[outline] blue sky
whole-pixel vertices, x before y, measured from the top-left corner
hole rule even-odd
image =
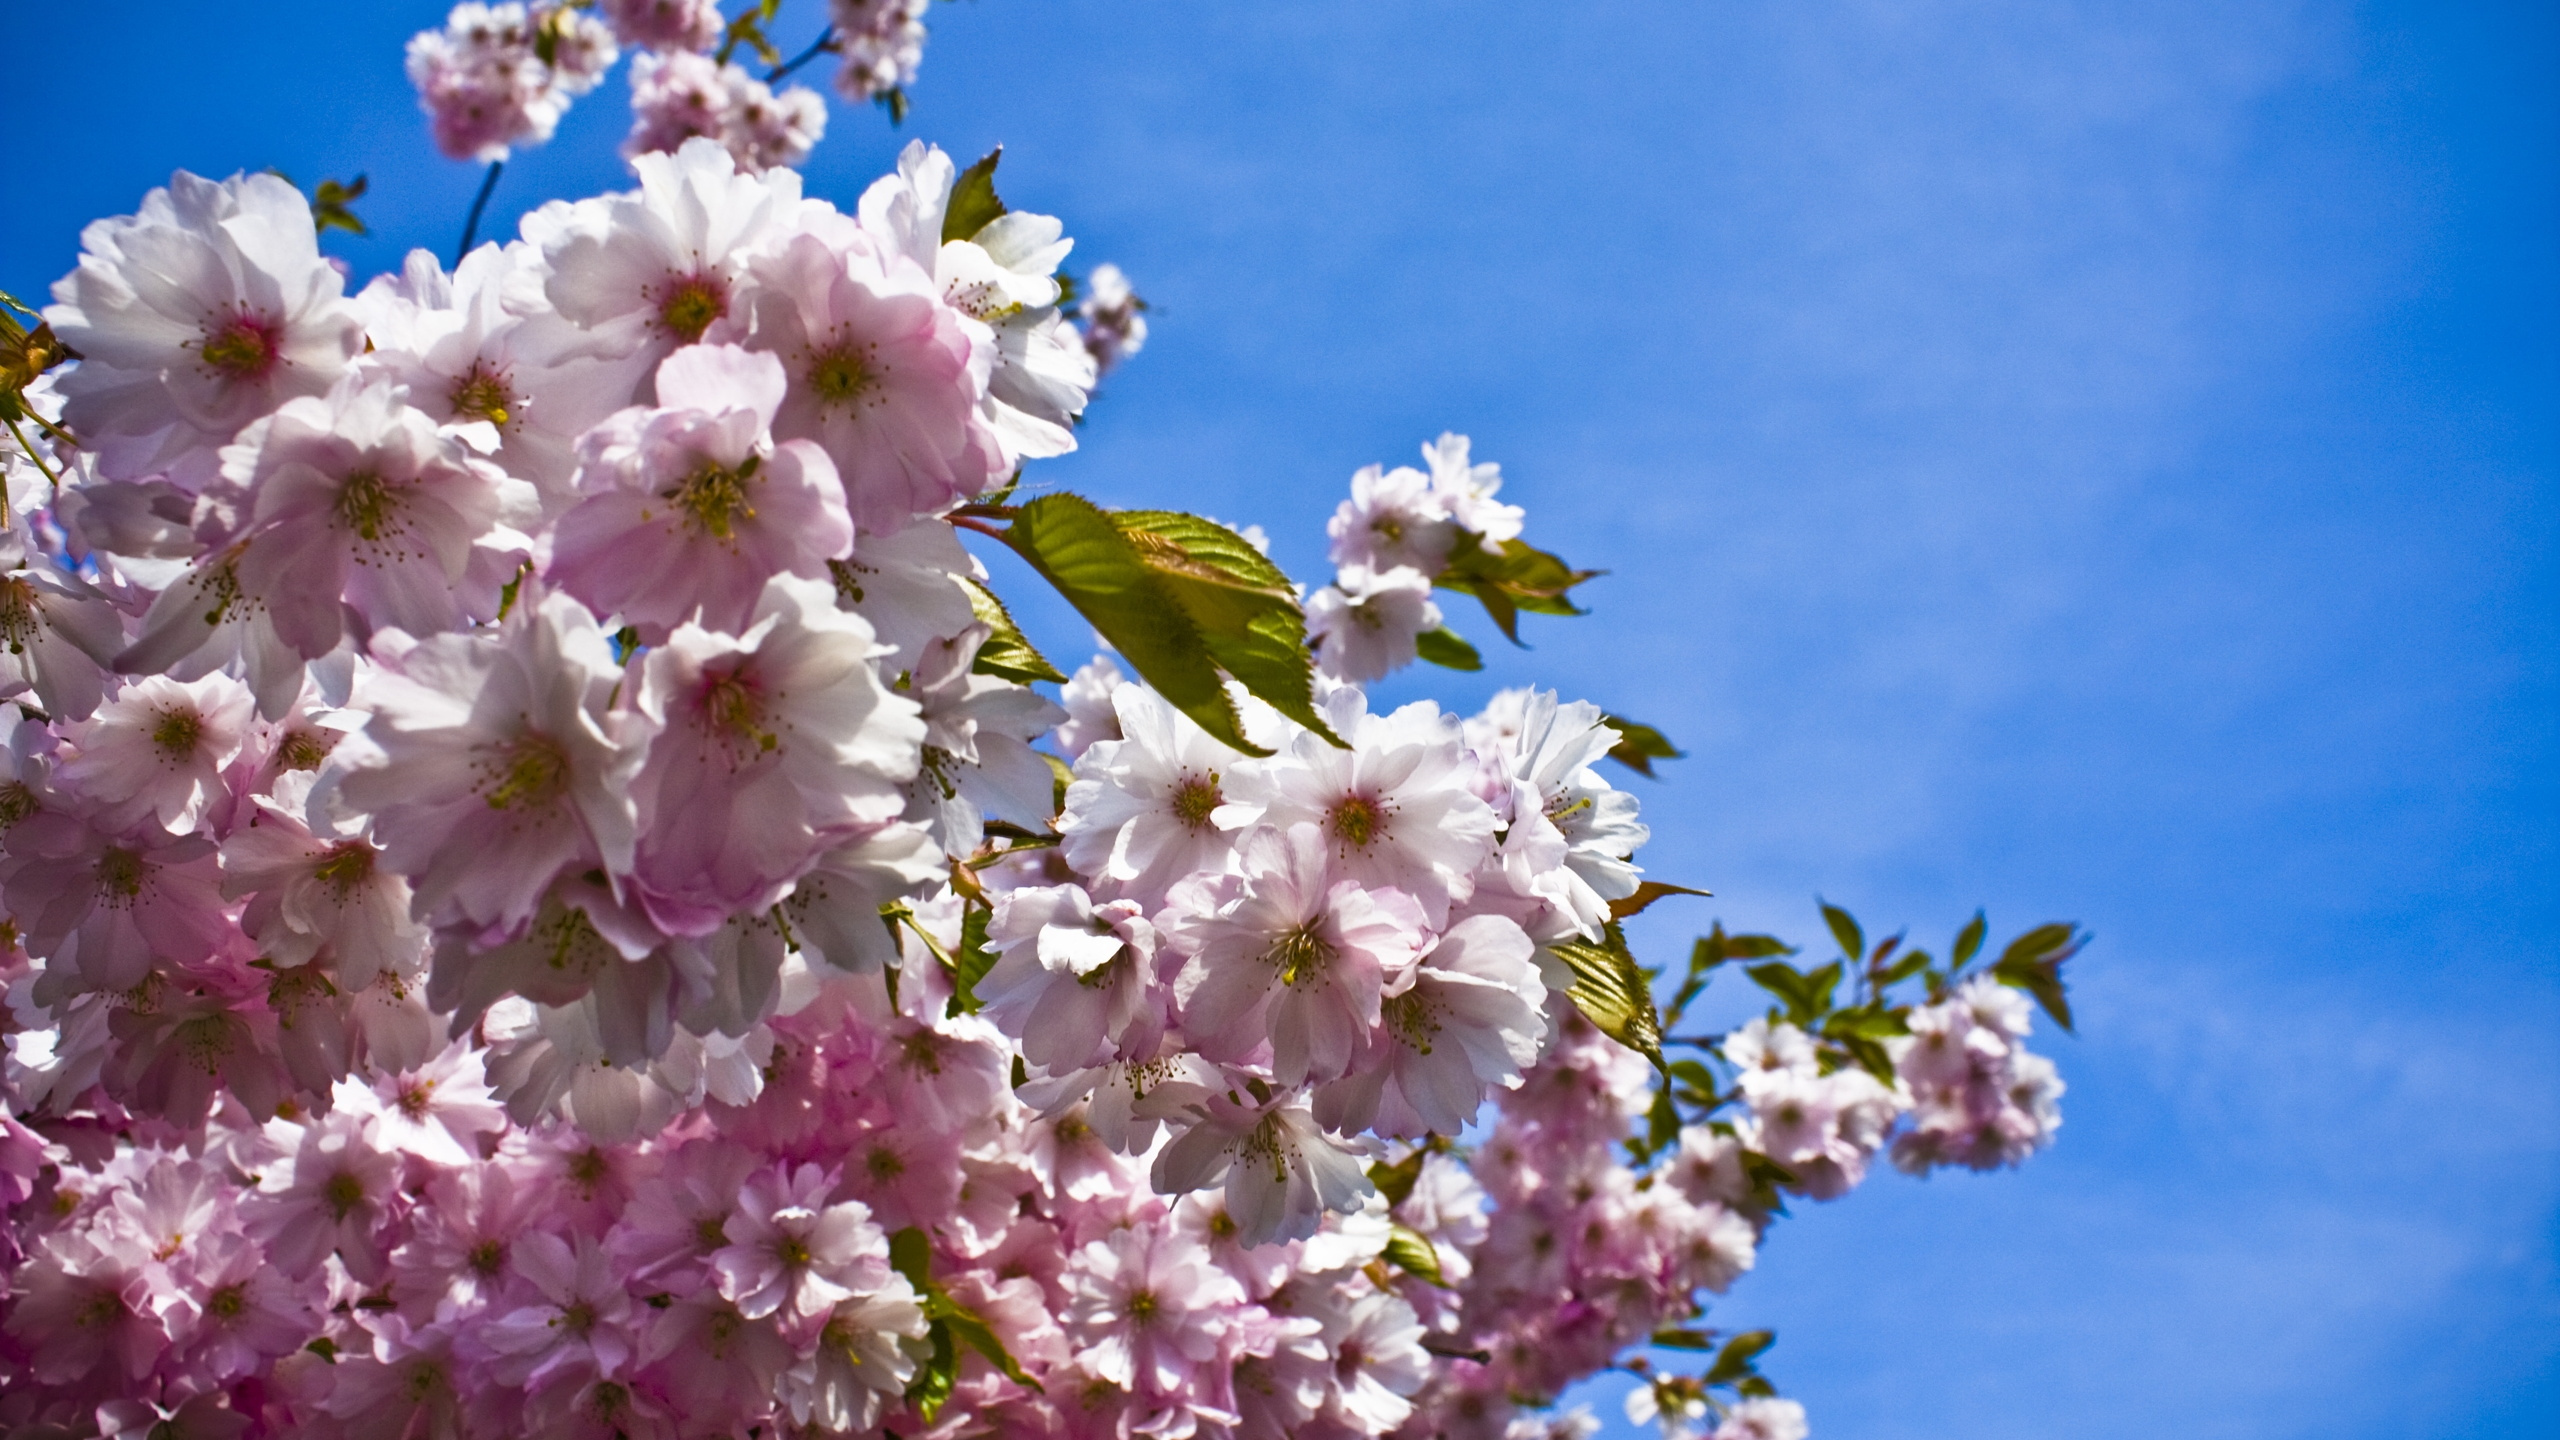
[[[1159,307],[1150,349],[1108,385],[1076,454],[1038,477],[1115,504],[1178,505],[1265,525],[1297,574],[1319,572],[1322,522],[1352,469],[1455,427],[1504,466],[1538,542],[1596,568],[1590,620],[1532,621],[1525,653],[1462,613],[1492,668],[1390,686],[1471,707],[1495,685],[1538,681],[1663,725],[1691,751],[1646,797],[1654,873],[1720,892],[1642,921],[1638,946],[1669,957],[1710,917],[1812,938],[1814,892],[1938,944],[1979,903],[2001,930],[2075,916],[2100,936],[2078,967],[2082,1038],[2047,1037],[2072,1087],[2059,1147],[2018,1175],[1879,1181],[1783,1225],[1719,1319],[1781,1329],[1768,1366],[1827,1436],[2544,1437],[2560,1427],[2560,902],[2560,674],[2560,266],[2560,35],[2549,7],[2001,0],[1933,4],[1598,0],[1574,7],[969,0],[942,6],[907,132],[840,105],[810,183],[846,202],[911,133],[971,154],[1001,140],[1008,200],[1068,217],[1081,264],[1117,259]],[[373,175],[375,239],[331,242],[364,274],[453,239],[478,173],[433,157],[398,65],[434,4],[10,7],[18,126],[0,283],[31,296],[70,266],[84,220],[127,210],[171,169]],[[619,183],[617,85],[507,172],[497,215]],[[1078,648],[1072,616],[1034,603],[1030,622],[1054,653]],[[814,0],[785,0],[785,31],[808,34]]]

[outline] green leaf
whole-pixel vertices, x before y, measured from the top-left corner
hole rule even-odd
[[[1483,670],[1483,659],[1474,646],[1444,625],[1417,636],[1417,656],[1420,660],[1457,671],[1472,672]]]
[[[950,1325],[945,1320],[931,1322],[928,1335],[932,1353],[926,1363],[918,1368],[905,1393],[905,1401],[921,1420],[930,1425],[957,1386],[958,1352]]]
[[[1997,982],[2026,991],[2068,1033],[2074,1029],[2066,992],[2060,976],[2061,967],[2083,947],[2089,939],[2072,924],[2054,923],[2035,928],[2011,943],[1990,971]]]
[[[1755,1373],[1757,1358],[1775,1344],[1774,1331],[1758,1330],[1739,1334],[1726,1343],[1704,1378],[1706,1383],[1712,1385],[1730,1383]]]
[[[1516,539],[1498,542],[1489,550],[1478,535],[1461,531],[1436,586],[1475,595],[1507,638],[1518,645],[1517,613],[1522,610],[1545,614],[1574,615],[1585,613],[1567,597],[1572,588],[1604,572],[1574,569],[1558,558]]]
[[[1651,995],[1650,980],[1629,953],[1620,927],[1613,921],[1605,927],[1603,942],[1595,944],[1579,940],[1562,941],[1548,947],[1573,975],[1567,996],[1601,1032],[1660,1064],[1662,1030]]]
[[[1875,1040],[1858,1035],[1850,1035],[1839,1038],[1835,1041],[1857,1066],[1887,1086],[1893,1085],[1896,1079],[1896,1070],[1889,1052]]]
[[[1612,919],[1622,920],[1642,912],[1658,899],[1671,895],[1710,897],[1712,892],[1664,882],[1646,881],[1640,883],[1634,894],[1611,902],[1610,908]]]
[[[909,102],[903,88],[894,86],[879,92],[874,99],[886,111],[893,127],[901,125],[909,110]]]
[[[1859,1036],[1878,1039],[1910,1034],[1908,1024],[1901,1013],[1876,1003],[1854,1009],[1835,1012],[1824,1024],[1823,1033],[1829,1037]]]
[[[1844,972],[1840,962],[1834,962],[1808,974],[1780,961],[1772,961],[1764,964],[1747,967],[1746,972],[1755,982],[1782,1002],[1790,1020],[1801,1026],[1809,1026],[1829,1008],[1832,994]]]
[[[1763,1377],[1754,1375],[1745,1378],[1737,1383],[1735,1388],[1742,1396],[1756,1398],[1773,1398],[1777,1393],[1774,1386]]]
[[[1069,678],[1045,658],[1026,639],[1002,602],[985,585],[964,576],[956,577],[969,598],[976,620],[989,626],[991,633],[980,647],[972,663],[971,671],[1025,684],[1038,680],[1064,684]]]
[[[1714,1348],[1715,1332],[1686,1328],[1668,1328],[1655,1331],[1650,1338],[1650,1344],[1656,1347],[1701,1351]]]
[[[946,1327],[951,1336],[986,1359],[1009,1379],[1036,1392],[1044,1390],[1041,1383],[1025,1371],[1009,1353],[1001,1338],[983,1318],[937,1289],[932,1296],[931,1312],[937,1324]]]
[[[1618,733],[1620,737],[1607,756],[1649,778],[1658,778],[1652,767],[1653,760],[1685,758],[1685,752],[1679,750],[1656,728],[1618,716],[1603,716],[1603,723]]]
[[[1198,626],[1140,558],[1120,528],[1102,510],[1078,496],[1053,493],[1021,507],[1002,539],[1043,575],[1166,700],[1230,747],[1254,756],[1269,754],[1244,738],[1236,711]]]
[[[1816,898],[1826,923],[1845,956],[1854,961],[1865,955],[1865,944],[1860,926],[1847,911]]]
[[[1984,911],[1978,910],[1976,914],[1963,928],[1955,940],[1952,953],[1954,967],[1960,969],[1979,951],[1987,932],[1987,919]]]
[[[974,987],[993,967],[998,957],[989,942],[988,932],[992,911],[988,906],[970,905],[964,907],[961,944],[955,956],[952,970],[953,990],[949,1009],[953,1014],[975,1014],[982,1004],[975,995]]]
[[[315,232],[324,234],[332,228],[343,229],[359,236],[369,234],[368,228],[351,208],[352,203],[366,194],[369,182],[366,175],[360,174],[351,181],[343,183],[325,179],[318,184],[312,202]]]
[[[1443,1276],[1434,1245],[1429,1239],[1413,1229],[1398,1223],[1392,1225],[1383,1257],[1391,1264],[1439,1288],[1449,1288]]]
[[[945,242],[971,239],[988,224],[1008,213],[994,188],[993,177],[1001,157],[1000,145],[959,174],[947,203],[941,238]]]
[[[893,1268],[908,1281],[920,1298],[931,1290],[930,1271],[932,1248],[929,1236],[920,1227],[907,1226],[889,1236],[890,1256]]]
[[[1400,1205],[1409,1196],[1417,1183],[1428,1151],[1418,1147],[1402,1159],[1391,1164],[1383,1160],[1372,1164],[1366,1173],[1372,1184],[1391,1206]]]
[[[1661,1152],[1678,1141],[1681,1127],[1681,1117],[1671,1092],[1671,1083],[1667,1070],[1657,1084],[1651,1106],[1648,1112],[1645,1150],[1647,1155]]]
[[[1313,666],[1295,586],[1279,568],[1235,531],[1201,517],[1170,511],[1122,511],[1110,515],[1140,559],[1180,607],[1205,642],[1211,659],[1255,696],[1337,746],[1345,746],[1313,706]]]
[[[1878,974],[1877,981],[1882,986],[1894,985],[1931,966],[1933,957],[1924,950],[1914,950],[1906,953],[1891,966]]]

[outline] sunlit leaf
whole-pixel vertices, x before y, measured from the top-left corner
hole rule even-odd
[[[1547,948],[1570,970],[1572,981],[1567,994],[1583,1015],[1606,1035],[1660,1063],[1661,1023],[1651,997],[1649,978],[1632,958],[1618,924],[1609,923],[1599,944],[1576,940],[1559,942]]]
[[[1473,645],[1447,627],[1443,626],[1423,633],[1416,638],[1417,656],[1422,661],[1463,672],[1480,671],[1483,667],[1482,656]]]
[[[1383,1257],[1391,1264],[1438,1287],[1449,1288],[1441,1270],[1436,1248],[1428,1238],[1401,1223],[1392,1224]]]
[[[1641,883],[1634,894],[1612,901],[1610,907],[1612,918],[1622,920],[1640,913],[1665,896],[1676,895],[1710,897],[1713,892],[1669,883],[1648,880]]]
[[[1001,157],[1000,145],[960,173],[954,185],[946,207],[941,237],[944,242],[971,239],[988,224],[1008,213],[994,188],[993,177]]]
[[[1030,644],[999,599],[987,587],[963,575],[957,578],[970,600],[975,619],[989,626],[991,634],[979,649],[972,663],[972,671],[1026,684],[1037,680],[1064,684],[1068,678]]]
[[[1626,766],[1649,778],[1658,778],[1653,769],[1654,760],[1685,758],[1685,752],[1678,749],[1656,728],[1615,715],[1603,716],[1603,723],[1617,732],[1620,738],[1608,753],[1608,758]]]

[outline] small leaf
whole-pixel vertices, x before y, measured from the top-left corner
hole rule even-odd
[[[1614,921],[1605,926],[1603,942],[1595,944],[1579,940],[1559,942],[1548,947],[1573,975],[1567,996],[1603,1034],[1659,1063],[1661,1038],[1660,1020],[1651,997],[1650,981],[1629,952],[1619,927]]]
[[[1704,1378],[1707,1385],[1726,1384],[1755,1373],[1757,1358],[1775,1344],[1774,1331],[1758,1330],[1737,1335],[1724,1346]]]
[[[902,87],[891,87],[875,95],[875,101],[887,112],[892,127],[901,126],[909,110],[909,101]]]
[[[1618,733],[1620,738],[1608,753],[1608,757],[1649,778],[1657,778],[1651,764],[1656,759],[1685,759],[1685,752],[1678,749],[1656,728],[1615,715],[1603,716],[1603,723]]]
[[[1064,684],[1069,678],[1037,651],[1024,636],[998,597],[973,578],[955,577],[968,595],[976,620],[989,626],[991,633],[977,651],[971,671],[1025,684],[1038,680]]]
[[[1826,923],[1845,956],[1856,959],[1866,954],[1862,930],[1849,912],[1818,899],[1817,900]]]
[[[2060,976],[2061,967],[2085,945],[2089,939],[2072,924],[2054,923],[2035,928],[2011,943],[1990,972],[1999,983],[2027,991],[2067,1033],[2075,1029],[2065,989]]]
[[[1457,671],[1472,672],[1483,670],[1483,658],[1473,645],[1445,625],[1418,635],[1416,643],[1417,655],[1420,660]]]
[[[1417,1184],[1428,1150],[1417,1148],[1402,1159],[1391,1164],[1383,1160],[1372,1164],[1366,1173],[1375,1189],[1384,1197],[1390,1206],[1401,1205]]]
[[[1877,980],[1880,986],[1893,986],[1931,966],[1933,957],[1926,950],[1914,950],[1905,953],[1891,966],[1878,974]]]
[[[925,1423],[931,1424],[956,1387],[958,1363],[957,1347],[949,1321],[936,1320],[931,1323],[928,1334],[931,1351],[929,1359],[918,1368],[905,1393],[905,1401]]]
[[[1645,1151],[1647,1156],[1663,1151],[1678,1141],[1681,1127],[1681,1118],[1671,1092],[1671,1084],[1667,1071],[1656,1085],[1654,1097],[1648,1113]]]
[[[983,905],[969,905],[964,908],[961,945],[955,956],[952,973],[953,991],[948,1010],[954,1014],[975,1014],[982,1004],[975,995],[974,987],[993,967],[998,957],[989,942],[988,932],[992,909]]]
[[[959,174],[947,202],[941,238],[945,242],[971,239],[988,224],[1009,212],[994,189],[993,177],[1001,157],[1001,145]]]
[[[1755,1375],[1739,1381],[1735,1388],[1742,1396],[1754,1398],[1770,1398],[1776,1395],[1775,1387],[1765,1378]]]
[[[1517,613],[1522,610],[1555,615],[1585,614],[1567,598],[1571,589],[1603,572],[1573,569],[1558,558],[1516,539],[1498,542],[1488,550],[1479,535],[1461,531],[1436,586],[1475,595],[1507,638],[1518,644]]]
[[[1295,587],[1285,573],[1235,531],[1199,516],[1170,511],[1121,511],[1110,515],[1144,565],[1179,605],[1205,643],[1212,661],[1259,699],[1337,746],[1344,746],[1314,707],[1312,659]]]
[[[1044,1390],[1041,1383],[1025,1371],[1009,1352],[996,1332],[981,1316],[952,1300],[937,1287],[931,1298],[930,1312],[939,1324],[946,1326],[954,1339],[979,1353],[1009,1379],[1036,1392]]]
[[[890,1256],[893,1268],[908,1281],[920,1298],[931,1290],[930,1269],[932,1250],[930,1239],[921,1227],[907,1226],[889,1236]]]
[[[1643,881],[1634,894],[1611,902],[1610,908],[1612,919],[1622,920],[1642,912],[1659,899],[1671,895],[1710,897],[1712,892],[1664,882]]]
[[[1394,1223],[1391,1227],[1383,1257],[1391,1264],[1439,1288],[1449,1288],[1443,1276],[1435,1246],[1427,1237],[1400,1223]]]
[[[1987,920],[1984,911],[1978,910],[1975,916],[1963,927],[1954,943],[1952,954],[1954,968],[1961,969],[1979,951],[1987,932]]]
[[[1714,1348],[1716,1332],[1685,1328],[1668,1328],[1655,1331],[1648,1342],[1655,1347],[1701,1351]]]
[[[318,184],[312,202],[315,232],[323,234],[333,228],[343,229],[361,237],[370,233],[363,221],[352,212],[352,203],[366,194],[369,184],[367,175],[360,174],[351,181],[343,183],[325,179]]]

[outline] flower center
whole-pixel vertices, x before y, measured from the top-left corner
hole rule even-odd
[[[119,847],[109,847],[101,854],[95,873],[101,895],[111,901],[120,900],[129,902],[138,897],[143,885],[144,867],[139,853]]]
[[[33,586],[19,575],[12,575],[0,581],[0,642],[12,653],[23,653],[27,643],[38,637],[39,623]]]
[[[25,819],[40,807],[34,792],[22,782],[10,781],[0,785],[0,829],[13,826]]]
[[[537,732],[528,732],[491,762],[484,762],[495,778],[484,795],[490,808],[499,810],[544,808],[557,801],[568,789],[570,770],[567,754],[554,742]]]
[[[1314,921],[1284,933],[1274,944],[1265,958],[1277,969],[1281,984],[1292,987],[1310,983],[1321,977],[1335,954],[1334,948],[1321,937]]]
[[[238,1318],[247,1308],[243,1284],[235,1283],[217,1288],[206,1297],[204,1308],[209,1315],[225,1321]]]
[[[562,1308],[556,1323],[571,1334],[582,1337],[590,1333],[596,1325],[597,1317],[593,1305],[585,1300],[580,1300]]]
[[[813,354],[807,364],[807,382],[825,407],[847,404],[860,397],[875,379],[869,362],[870,346],[846,343]]]
[[[1417,988],[1387,999],[1382,1005],[1382,1015],[1386,1028],[1417,1053],[1426,1056],[1432,1053],[1432,1038],[1441,1028],[1422,992]]]
[[[1384,827],[1387,812],[1378,802],[1364,796],[1348,796],[1336,802],[1329,815],[1329,829],[1334,837],[1354,849],[1366,848],[1378,835]]]
[[[289,732],[277,749],[277,763],[286,771],[315,771],[326,759],[334,746],[336,733],[302,729],[297,729]]]
[[[261,316],[244,313],[233,316],[218,329],[207,331],[198,351],[203,363],[229,380],[252,381],[264,378],[274,367],[279,356],[280,327]]]
[[[906,1168],[902,1157],[894,1150],[884,1146],[872,1149],[867,1155],[864,1164],[867,1172],[875,1182],[884,1183],[894,1180],[903,1173]]]
[[[659,304],[659,320],[665,330],[686,344],[696,343],[711,324],[726,314],[728,299],[725,289],[715,278],[698,274],[678,280],[666,293]]]
[[[151,743],[173,761],[183,760],[193,755],[201,738],[202,718],[191,709],[171,709],[162,712],[151,733]]]
[[[700,702],[703,721],[706,729],[742,742],[750,742],[757,751],[772,751],[778,747],[778,736],[760,727],[762,698],[756,686],[737,671],[712,677],[703,690]]]
[[[483,362],[475,361],[471,369],[453,383],[447,400],[456,419],[484,420],[502,428],[509,423],[516,399],[503,377],[490,371]]]
[[[1158,1312],[1160,1307],[1158,1299],[1151,1291],[1142,1289],[1131,1292],[1127,1301],[1127,1313],[1133,1322],[1141,1326],[1149,1324]]]
[[[687,515],[698,530],[719,540],[731,539],[739,522],[754,518],[756,512],[750,501],[748,486],[759,466],[760,457],[751,455],[734,470],[709,463],[663,495]]]
[[[1197,832],[1209,827],[1211,814],[1223,803],[1218,774],[1212,772],[1204,777],[1186,775],[1178,787],[1173,798],[1173,812],[1186,828]]]
[[[813,1261],[813,1254],[804,1238],[797,1236],[787,1236],[777,1248],[777,1257],[786,1268],[798,1269],[805,1268]]]
[[[342,905],[356,889],[370,879],[373,870],[375,853],[370,844],[360,839],[342,842],[327,850],[314,868],[314,878],[331,889]]]
[[[360,1177],[348,1172],[340,1172],[331,1176],[324,1184],[321,1196],[329,1206],[334,1218],[342,1221],[366,1200],[365,1188]]]
[[[436,1082],[421,1080],[403,1088],[397,1097],[397,1108],[407,1118],[413,1121],[423,1120],[429,1111]]]
[[[706,1215],[696,1222],[695,1229],[697,1244],[704,1251],[715,1250],[725,1247],[727,1243],[724,1217],[717,1215]]]

